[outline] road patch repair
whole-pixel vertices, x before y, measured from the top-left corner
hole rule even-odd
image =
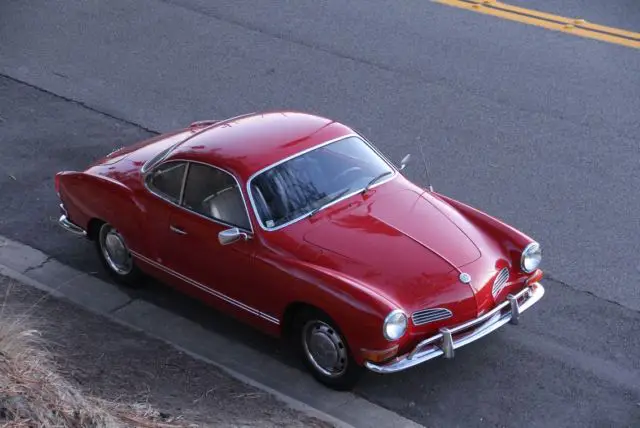
[[[592,23],[580,18],[570,18],[511,5],[494,0],[433,0],[434,2],[463,9],[494,16],[500,18],[557,31],[625,46],[640,49],[640,33]]]
[[[54,348],[55,363],[66,376],[91,394],[117,401],[118,406],[110,405],[114,412],[132,418],[149,417],[166,426],[248,426],[372,427],[389,426],[396,428],[422,426],[353,394],[336,392],[319,385],[308,375],[247,347],[203,328],[195,323],[146,302],[132,299],[113,285],[59,263],[38,250],[0,236],[0,288],[2,307],[22,308],[18,313],[28,314],[26,328],[30,328],[29,320],[35,321],[36,330],[42,331],[47,345]],[[134,408],[129,408],[121,402],[134,403]]]

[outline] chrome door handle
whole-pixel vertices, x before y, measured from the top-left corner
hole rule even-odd
[[[172,225],[169,226],[170,230],[178,234],[182,235],[186,235],[187,233],[183,230],[179,228]]]

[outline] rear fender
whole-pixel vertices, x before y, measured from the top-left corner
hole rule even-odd
[[[83,172],[67,172],[56,174],[58,194],[67,211],[72,222],[88,231],[91,219],[96,219],[110,223],[123,234],[132,248],[139,248],[137,236],[141,226],[139,211],[134,194],[127,186],[109,177],[90,174]]]

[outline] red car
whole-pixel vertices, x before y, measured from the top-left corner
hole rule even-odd
[[[416,186],[401,174],[407,159],[397,168],[360,133],[336,121],[298,111],[246,115],[221,121],[204,121],[112,152],[83,171],[60,171],[54,179],[62,213],[59,222],[64,228],[94,241],[106,269],[117,279],[133,286],[140,282],[142,273],[153,276],[267,333],[291,340],[315,378],[333,389],[351,389],[365,368],[378,373],[396,373],[437,357],[452,358],[455,350],[488,334],[507,323],[518,324],[519,315],[543,297],[540,245],[525,234],[478,210],[431,190]]]

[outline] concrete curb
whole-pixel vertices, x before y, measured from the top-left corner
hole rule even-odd
[[[370,402],[352,393],[342,393],[330,390],[318,384],[307,373],[303,373],[253,349],[203,328],[197,324],[145,301],[132,299],[112,285],[87,274],[60,263],[36,249],[0,236],[0,274],[59,298],[64,299],[120,324],[149,335],[171,345],[193,357],[214,365],[239,380],[272,394],[290,407],[338,427],[350,428],[387,426],[397,428],[415,428],[423,426]]]

